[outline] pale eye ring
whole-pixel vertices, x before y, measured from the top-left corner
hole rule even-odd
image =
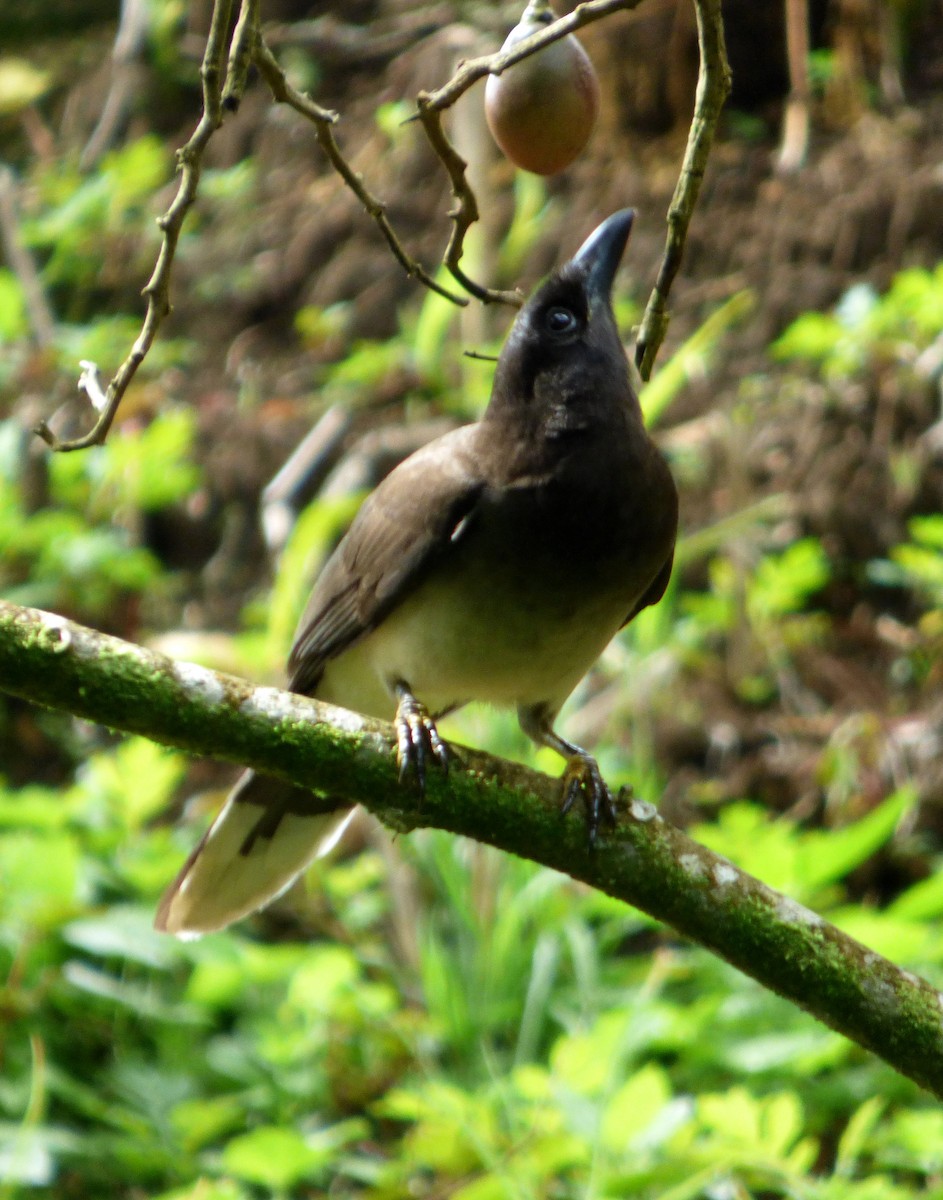
[[[577,325],[577,317],[570,309],[557,305],[548,309],[544,318],[546,327],[551,333],[560,334],[571,332]]]

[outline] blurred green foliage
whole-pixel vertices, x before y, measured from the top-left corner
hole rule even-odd
[[[893,363],[904,370],[912,364],[915,351],[924,348],[938,336],[943,325],[943,263],[934,269],[914,268],[899,272],[886,293],[881,294],[868,284],[858,284],[848,290],[832,313],[811,312],[802,314],[772,346],[773,356],[784,361],[801,361],[818,365],[826,378],[846,378],[869,364]]]
[[[257,940],[273,926],[263,916],[232,932],[181,945],[150,930],[156,895],[178,866],[190,837],[159,820],[186,767],[180,758],[141,739],[91,757],[71,788],[0,790],[0,1012],[0,1174],[2,1195],[227,1197],[343,1195],[384,1200],[408,1195],[512,1198],[572,1196],[833,1198],[939,1196],[943,1116],[917,1090],[878,1062],[707,954],[659,936],[651,920],[556,874],[443,834],[425,833],[314,868],[311,895],[296,908],[308,931],[296,940]],[[904,793],[840,832],[805,831],[743,802],[697,834],[825,913],[943,981],[942,888],[917,885],[886,912],[848,908],[842,880],[890,838],[913,797]]]
[[[95,623],[115,611],[122,599],[156,593],[167,582],[153,553],[137,543],[135,530],[140,514],[172,504],[192,492],[200,476],[192,457],[193,418],[189,410],[169,408],[145,427],[127,426],[116,429],[106,445],[75,455],[57,455],[43,462],[45,499],[37,511],[29,511],[21,471],[26,433],[14,418],[0,424],[0,595],[13,602],[56,610]]]
[[[145,136],[107,154],[94,173],[82,173],[75,165],[58,160],[36,168],[32,181],[36,194],[36,215],[23,223],[22,234],[27,246],[42,255],[44,281],[51,289],[68,284],[71,296],[85,305],[96,296],[107,279],[112,249],[120,245],[124,252],[131,248],[144,260],[155,255],[160,235],[152,219],[157,215],[154,195],[172,173],[172,164],[165,145],[155,136]],[[109,235],[103,252],[103,230]]]
[[[891,548],[890,561],[870,563],[870,572],[873,579],[886,585],[912,588],[920,600],[934,608],[943,609],[943,514],[929,514],[913,517],[908,524],[910,540]]]

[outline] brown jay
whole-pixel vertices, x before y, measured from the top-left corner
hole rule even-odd
[[[289,689],[396,723],[401,770],[414,769],[422,788],[427,762],[448,761],[434,720],[472,700],[516,709],[522,729],[537,744],[553,748],[566,760],[564,808],[582,795],[592,839],[602,819],[611,819],[613,801],[592,756],[553,730],[562,704],[619,628],[662,597],[670,577],[677,524],[677,495],[667,464],[646,432],[612,311],[611,289],[634,219],[630,209],[604,220],[575,255],[540,285],[517,315],[497,363],[490,402],[481,420],[439,437],[401,463],[371,494],[321,572],[298,628],[289,661]],[[308,864],[335,843],[351,815],[349,806],[317,813],[314,798],[304,790],[248,770],[164,897],[156,926],[181,936],[216,930],[262,906],[285,889]]]

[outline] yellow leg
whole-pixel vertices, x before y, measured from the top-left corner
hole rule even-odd
[[[433,719],[426,708],[415,697],[404,682],[400,681],[395,686],[394,690],[398,700],[394,723],[397,735],[397,757],[401,781],[411,769],[415,772],[420,797],[424,796],[426,777],[426,767],[431,757],[444,771],[448,772],[449,760],[446,746],[438,733]]]
[[[611,826],[615,824],[616,811],[612,795],[602,776],[595,758],[582,748],[564,739],[553,730],[552,723],[556,715],[546,705],[518,710],[520,726],[535,743],[552,748],[566,760],[566,766],[562,777],[563,791],[562,813],[568,813],[578,797],[582,795],[590,843],[595,844],[600,824],[604,821]]]

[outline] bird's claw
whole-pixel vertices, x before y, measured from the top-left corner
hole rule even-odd
[[[604,780],[595,759],[586,754],[578,754],[568,759],[563,778],[563,802],[561,811],[564,815],[569,812],[578,797],[582,795],[590,847],[595,845],[600,825],[603,821],[611,827],[616,824],[617,812],[612,794]]]
[[[412,768],[415,772],[420,798],[425,794],[426,767],[431,757],[444,772],[448,772],[449,760],[448,751],[427,709],[409,693],[401,694],[395,717],[395,726],[397,737],[397,759],[399,766],[399,775],[401,782]]]

